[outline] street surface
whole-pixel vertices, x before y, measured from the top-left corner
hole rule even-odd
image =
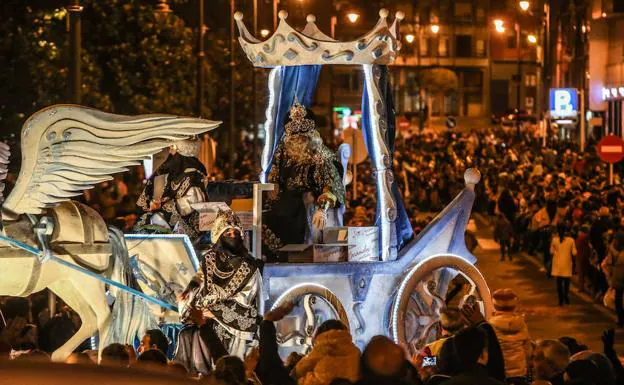
[[[556,339],[563,336],[575,337],[580,343],[587,345],[594,351],[602,352],[601,336],[604,330],[615,326],[615,313],[599,305],[592,303],[589,297],[578,293],[573,284],[570,289],[570,298],[571,304],[563,307],[558,306],[558,302],[555,278],[548,279],[544,273],[539,271],[541,266],[534,260],[526,255],[515,255],[513,261],[500,262],[499,246],[492,238],[492,232],[482,215],[474,215],[477,223],[477,238],[480,244],[474,252],[478,259],[476,266],[484,276],[492,293],[499,288],[512,288],[519,297],[518,311],[524,313],[529,330],[532,339]],[[620,355],[624,355],[624,330],[616,330],[616,350]]]

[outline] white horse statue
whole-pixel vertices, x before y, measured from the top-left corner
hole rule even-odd
[[[55,293],[80,316],[82,323],[76,334],[52,354],[53,361],[64,361],[81,342],[99,332],[100,350],[110,342],[132,343],[136,335],[145,329],[153,326],[154,320],[145,303],[134,296],[65,265],[69,263],[135,289],[139,288],[129,265],[128,254],[123,234],[115,229],[108,229],[98,213],[85,205],[69,200],[97,184],[112,179],[112,174],[127,171],[127,167],[141,165],[140,161],[177,142],[214,129],[220,122],[164,115],[121,116],[75,105],[56,105],[36,112],[23,125],[21,137],[22,162],[19,176],[13,189],[2,206],[2,239],[0,243],[0,296],[26,296],[46,288]],[[0,181],[6,177],[9,149],[4,143],[0,147]],[[111,312],[107,302],[106,290],[116,298]],[[42,251],[34,256],[32,250]],[[47,261],[51,255],[56,261]]]

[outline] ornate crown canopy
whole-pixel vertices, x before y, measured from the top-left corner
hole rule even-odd
[[[397,12],[393,24],[389,26],[387,20],[389,13],[386,9],[381,9],[379,13],[380,19],[372,30],[357,40],[345,42],[335,40],[321,32],[315,24],[316,19],[314,15],[307,15],[307,24],[303,31],[298,31],[291,27],[286,21],[288,13],[283,10],[279,12],[280,21],[277,29],[270,38],[265,41],[259,40],[249,33],[242,20],[244,15],[239,11],[234,15],[239,31],[239,41],[244,51],[254,66],[259,67],[267,67],[301,65],[346,64],[389,64],[394,61],[396,55],[400,48],[399,23],[404,17],[403,12]]]

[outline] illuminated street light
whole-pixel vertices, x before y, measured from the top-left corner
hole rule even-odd
[[[415,38],[416,37],[412,34],[407,34],[405,37],[406,42],[410,44],[414,42]]]
[[[260,31],[260,35],[264,38],[267,37],[270,33],[271,32],[267,29],[263,29]]]
[[[347,14],[347,19],[352,23],[356,23],[358,20],[360,16],[359,14],[354,12],[351,12]]]
[[[172,12],[167,2],[167,0],[159,0],[153,10],[154,15],[156,19],[159,23],[165,23],[168,18],[169,14],[173,13]]]
[[[520,0],[519,5],[522,10],[526,12],[529,8],[530,6],[530,2],[528,1],[521,1]]]
[[[537,42],[537,37],[535,35],[531,34],[530,33],[527,37],[528,42],[532,44],[536,44]]]
[[[437,34],[439,32],[440,28],[440,26],[436,24],[432,24],[434,25],[431,25],[431,32],[435,34]]]
[[[497,32],[499,33],[503,33],[505,32],[504,21],[499,19],[497,19],[493,21]]]

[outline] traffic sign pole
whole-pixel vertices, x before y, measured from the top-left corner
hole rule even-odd
[[[612,186],[613,186],[614,182],[614,167],[613,163],[610,163],[609,168],[609,185]]]
[[[586,112],[585,109],[585,105],[584,90],[579,90],[580,106],[580,114],[579,118],[580,122],[580,153],[584,153],[585,149],[586,129],[585,120],[585,116]]]
[[[613,168],[614,168],[613,164],[621,161],[624,157],[624,140],[616,135],[605,135],[600,141],[597,145],[597,149],[598,155],[600,159],[609,164],[609,185],[613,185],[614,181]]]

